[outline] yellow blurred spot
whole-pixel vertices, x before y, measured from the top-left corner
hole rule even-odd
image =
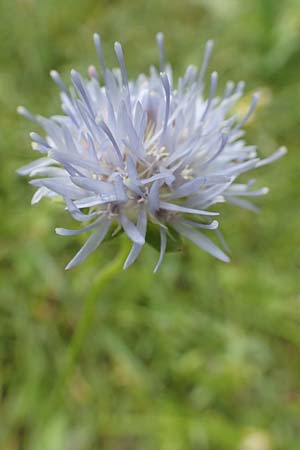
[[[259,94],[259,100],[254,112],[248,120],[246,124],[250,124],[254,122],[256,114],[256,112],[264,108],[270,104],[272,99],[272,90],[268,87],[263,87],[258,90]],[[254,92],[250,92],[249,94],[243,96],[239,102],[234,106],[232,112],[237,115],[241,118],[247,114],[251,101]]]
[[[240,450],[272,450],[273,447],[271,441],[269,434],[267,432],[259,430],[251,430],[243,439],[240,448]]]

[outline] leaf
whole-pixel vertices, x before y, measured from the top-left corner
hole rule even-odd
[[[159,226],[152,223],[148,221],[146,237],[146,242],[159,252],[160,252],[160,230]],[[167,232],[167,238],[168,236],[167,243],[166,252],[170,253],[171,252],[177,252],[182,250],[182,242],[180,234],[175,230],[168,227]]]

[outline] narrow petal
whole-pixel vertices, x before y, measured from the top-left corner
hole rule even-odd
[[[67,270],[78,265],[86,259],[88,255],[96,249],[101,243],[105,237],[108,231],[111,222],[108,219],[100,225],[98,229],[92,234],[72,260],[68,264],[65,269]]]
[[[92,224],[86,227],[80,229],[70,230],[72,229],[59,228],[55,228],[55,232],[59,235],[64,236],[68,236],[81,234],[85,232],[89,231],[94,228],[100,225],[106,221],[108,219],[105,217],[101,217],[101,218]]]
[[[187,182],[177,188],[174,192],[169,198],[174,199],[191,195],[197,191],[198,191],[201,186],[204,186],[227,183],[231,179],[229,177],[218,175],[215,176],[201,176]]]
[[[161,138],[162,142],[163,142],[167,128],[169,116],[170,104],[170,94],[171,96],[170,89],[170,85],[168,77],[166,73],[162,73],[164,74],[161,74],[161,79],[165,92],[166,99],[165,110],[165,114],[164,121],[163,130]]]
[[[211,80],[210,91],[209,95],[205,109],[201,118],[201,121],[204,121],[210,109],[215,96],[216,91],[218,82],[218,76],[217,72],[213,72],[211,75]]]
[[[161,201],[160,204],[160,208],[175,212],[179,212],[193,214],[203,215],[212,216],[219,215],[219,213],[202,210],[194,209],[166,202]]]
[[[128,80],[124,57],[123,50],[121,45],[119,42],[115,42],[114,47],[116,55],[117,55],[118,61],[120,65],[122,76],[122,80],[124,85],[128,87]]]
[[[120,175],[118,175],[115,177],[114,184],[116,196],[118,203],[126,203],[128,199],[128,198],[124,184]]]
[[[150,189],[148,197],[148,203],[150,212],[153,214],[158,210],[160,206],[159,193],[159,192],[161,185],[162,182],[159,180],[155,181],[154,181]]]
[[[237,196],[244,196],[253,197],[260,196],[268,194],[269,190],[267,187],[264,187],[253,191],[243,190],[234,189],[235,186],[233,184],[226,192],[226,197],[227,195],[230,196],[230,195]]]
[[[213,47],[214,44],[212,40],[208,40],[205,47],[205,51],[203,60],[202,65],[199,76],[199,83],[202,84],[207,68],[211,55]]]
[[[108,126],[107,126],[103,120],[101,120],[99,124],[104,132],[107,136],[111,142],[115,150],[119,160],[121,168],[124,168],[124,164],[122,155],[119,147],[111,131]]]
[[[231,251],[224,237],[222,231],[221,233],[220,229],[216,229],[215,232],[221,244],[221,245],[226,252],[230,254],[231,252]]]
[[[106,79],[106,75],[107,69],[104,59],[102,48],[102,45],[100,37],[96,32],[94,35],[94,42],[100,63],[104,79]]]
[[[97,193],[101,196],[103,200],[108,201],[116,201],[116,193],[114,187],[111,183],[104,182],[99,180],[92,179],[87,177],[72,176],[71,179],[74,184],[86,190]]]
[[[85,197],[78,200],[75,200],[74,203],[78,208],[82,208],[91,207],[98,205],[105,204],[110,202],[110,200],[104,199],[99,195],[90,195],[92,196]]]
[[[54,160],[47,157],[43,157],[33,161],[30,163],[18,169],[17,172],[20,175],[24,175],[22,176],[29,175],[35,169],[48,166],[52,164],[56,164]]]
[[[144,194],[141,188],[141,182],[138,175],[135,162],[131,156],[132,155],[128,155],[127,160],[127,169],[128,179],[127,184],[128,182],[128,187],[134,191],[137,195],[141,196],[145,195]]]
[[[71,76],[72,80],[77,92],[80,97],[84,102],[86,105],[92,116],[96,116],[93,110],[92,102],[88,91],[85,86],[85,84],[82,78],[79,73],[72,69],[71,72]]]
[[[37,124],[40,125],[39,119],[28,111],[28,109],[23,106],[18,106],[17,109],[18,114],[19,114]]]
[[[84,214],[68,197],[64,197],[67,207],[67,209],[74,219],[80,222],[85,222],[94,219],[99,216],[102,212],[100,211],[92,212],[94,213]]]
[[[256,158],[245,162],[236,164],[226,169],[226,168],[222,170],[222,174],[228,176],[238,175],[251,169],[257,167],[257,164],[259,160],[260,159]]]
[[[257,213],[259,213],[260,209],[255,205],[251,202],[247,200],[239,198],[237,198],[231,195],[227,196],[225,194],[226,201],[229,203],[251,211]]]
[[[200,232],[195,230],[191,227],[183,224],[178,221],[173,224],[174,229],[190,240],[199,247],[209,253],[213,256],[225,262],[229,262],[230,258],[219,248],[208,238],[204,234]]]
[[[38,179],[30,181],[30,184],[40,187],[44,186],[59,195],[73,199],[77,199],[84,196],[84,191],[79,188],[72,183],[69,177],[54,177],[52,178],[48,178]]]
[[[49,145],[46,140],[37,133],[35,132],[31,132],[30,135],[31,139],[36,142],[46,147],[49,147],[50,149]]]
[[[243,127],[243,126],[247,121],[251,115],[252,115],[257,104],[259,99],[259,93],[255,93],[252,97],[252,100],[249,108],[248,111],[238,124],[236,126],[233,130],[233,133]]]
[[[166,230],[164,227],[160,227],[160,237],[161,241],[160,254],[159,259],[154,269],[154,273],[156,273],[158,270],[163,260],[163,258],[165,254],[167,241],[167,237]]]
[[[52,150],[49,154],[53,159],[59,162],[64,165],[66,163],[86,169],[98,175],[103,175],[107,174],[107,171],[103,170],[100,165],[95,163],[94,161],[90,161],[84,158],[84,156],[77,154],[71,154],[67,152],[64,152],[56,150]]]
[[[166,182],[167,180],[172,182],[175,178],[173,175],[168,172],[162,172],[158,174],[156,174],[148,178],[145,178],[141,180],[141,183],[144,185],[158,180],[162,180]],[[170,179],[171,177],[171,181]]]
[[[138,219],[137,224],[137,228],[141,236],[145,238],[147,226],[147,213],[145,208],[141,207],[139,211]],[[129,267],[136,259],[140,253],[142,249],[143,245],[140,245],[136,243],[134,243],[128,256],[124,264],[123,268],[125,269]]]
[[[68,91],[58,72],[55,70],[51,70],[50,73],[50,75],[53,80],[66,95],[69,95]]]
[[[37,189],[32,198],[31,203],[33,205],[39,202],[43,197],[47,197],[51,191],[45,187],[41,187]]]
[[[156,39],[159,52],[159,67],[161,72],[163,72],[165,69],[165,58],[164,41],[164,37],[163,33],[159,32],[156,36]]]
[[[217,229],[219,225],[218,221],[215,220],[213,221],[209,224],[205,224],[189,220],[184,219],[180,221],[181,223],[185,224],[198,228],[213,230],[215,230]]]
[[[140,245],[144,245],[145,241],[145,237],[142,236],[140,232],[137,228],[128,218],[124,213],[120,213],[120,221],[123,228],[128,237],[135,243]]]
[[[276,151],[269,157],[262,160],[257,163],[256,167],[261,167],[265,165],[269,164],[275,161],[283,156],[287,153],[287,148],[285,147],[281,147]]]

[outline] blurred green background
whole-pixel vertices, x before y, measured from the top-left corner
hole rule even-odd
[[[300,450],[300,222],[300,161],[298,152],[300,115],[300,0],[129,0],[0,0],[0,206],[0,449],[8,450]],[[63,268],[82,243],[81,237],[62,238],[54,234],[55,226],[73,226],[71,219],[57,204],[45,201],[33,207],[29,204],[34,189],[14,173],[17,168],[33,159],[28,132],[37,128],[16,114],[17,104],[25,105],[33,112],[48,116],[61,110],[58,92],[48,73],[55,67],[66,80],[72,66],[84,74],[88,65],[97,62],[92,40],[95,30],[101,34],[108,64],[116,65],[112,42],[119,40],[123,43],[129,75],[133,77],[157,61],[155,33],[165,31],[167,54],[177,77],[189,63],[200,64],[206,39],[214,38],[216,45],[209,69],[219,71],[222,89],[228,79],[247,81],[247,94],[260,87],[263,97],[254,119],[247,126],[247,141],[258,144],[261,156],[267,156],[280,145],[286,144],[290,152],[284,159],[255,173],[260,184],[271,187],[270,195],[258,201],[263,211],[258,215],[227,205],[222,206],[222,230],[232,250],[232,262],[227,266],[188,244],[181,255],[168,254],[158,275],[151,274],[158,255],[147,247],[136,264],[102,289],[86,339],[58,403],[52,405],[51,401],[64,366],[68,345],[82,314],[84,302],[95,274],[117,253],[118,242],[106,244],[77,269],[66,273]]]

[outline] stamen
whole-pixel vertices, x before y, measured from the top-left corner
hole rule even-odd
[[[181,176],[185,179],[188,180],[192,180],[193,178],[192,173],[193,175],[193,169],[188,165],[187,164],[181,172]]]
[[[161,72],[164,72],[165,70],[165,56],[164,41],[164,37],[163,33],[159,32],[156,36],[156,39],[159,52],[159,67]]]
[[[149,117],[149,113],[147,117],[147,121],[146,128],[144,134],[144,142],[150,141],[150,139],[152,139],[154,135],[156,127],[156,122]]]
[[[88,75],[89,75],[91,79],[98,79],[98,73],[96,68],[94,67],[96,66],[90,65],[88,68]]]

